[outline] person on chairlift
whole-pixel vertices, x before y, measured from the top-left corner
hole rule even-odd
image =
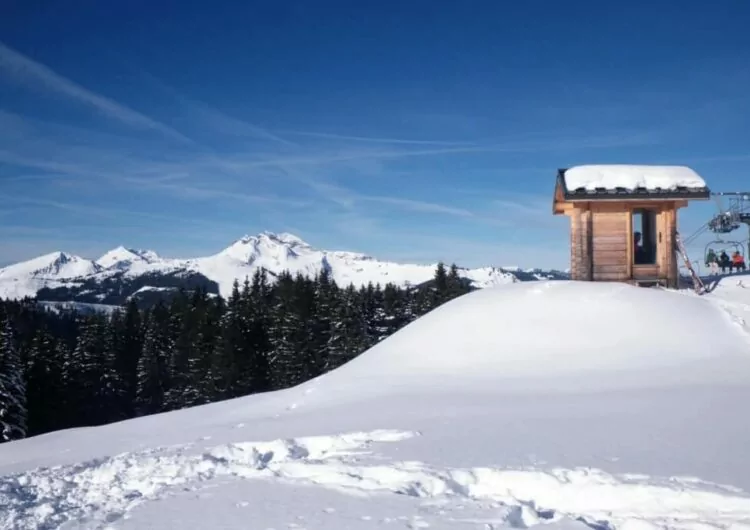
[[[711,275],[718,275],[719,271],[719,259],[713,249],[709,249],[706,258],[705,265],[710,268]]]
[[[722,273],[726,273],[728,268],[730,273],[732,269],[732,262],[729,256],[724,249],[719,256],[719,265],[721,268]]]
[[[739,251],[735,251],[732,257],[732,266],[735,270],[739,270],[746,271],[746,266],[743,255]]]

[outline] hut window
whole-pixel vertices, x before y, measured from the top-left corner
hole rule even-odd
[[[646,264],[656,264],[657,248],[656,211],[645,209],[638,209],[633,211],[632,220],[633,225],[632,228],[634,240],[633,243],[633,261],[635,265]]]

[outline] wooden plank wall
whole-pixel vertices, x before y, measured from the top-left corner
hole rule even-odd
[[[629,255],[629,226],[630,218],[627,207],[621,205],[597,205],[593,210],[593,235],[592,239],[593,253],[593,281],[624,281],[630,278]]]
[[[581,236],[582,250],[580,260],[581,273],[582,279],[589,281],[593,279],[593,257],[591,252],[593,235],[593,218],[592,211],[588,208],[581,213]]]
[[[591,247],[591,213],[586,206],[580,206],[572,210],[569,214],[571,221],[570,248],[571,250],[571,279],[581,281],[587,281],[591,280],[591,255],[590,251]]]
[[[667,280],[669,286],[678,286],[678,266],[675,250],[674,238],[677,220],[676,202],[660,204],[652,202],[648,203],[612,204],[580,203],[566,212],[571,222],[570,243],[571,276],[573,280],[588,281],[626,281],[636,277],[652,278],[656,276]],[[632,263],[632,243],[631,210],[640,207],[647,207],[662,210],[656,215],[657,243],[657,265],[634,267]]]
[[[669,258],[668,245],[666,245],[666,235],[668,220],[668,215],[667,211],[661,210],[656,216],[657,251],[657,263],[659,267],[659,275],[662,279],[666,277],[666,272],[668,269],[666,265]]]
[[[568,213],[571,225],[570,234],[570,257],[571,279],[574,280],[583,280],[580,276],[579,265],[581,249],[580,240],[580,209],[576,208]]]
[[[663,228],[662,236],[663,240],[661,245],[664,253],[664,260],[661,268],[662,274],[667,280],[668,287],[677,288],[679,281],[675,239],[677,222],[677,212],[675,207],[667,207],[660,215],[663,219],[661,228]]]

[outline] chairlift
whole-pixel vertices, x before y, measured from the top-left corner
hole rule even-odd
[[[713,249],[718,259],[722,252],[726,252],[730,257],[736,252],[745,257],[744,246],[742,242],[738,241],[714,240],[707,244],[704,249],[704,263],[708,262],[708,251]]]
[[[708,223],[708,228],[713,232],[722,234],[729,233],[741,227],[741,225],[739,221],[737,212],[731,211],[727,211],[718,214],[711,219]]]
[[[711,196],[716,200],[717,211],[707,222],[684,240],[684,244],[689,244],[708,231],[715,234],[715,240],[706,245],[704,251],[704,257],[708,254],[708,249],[715,245],[720,250],[726,250],[731,247],[745,257],[745,245],[748,245],[748,255],[750,255],[750,239],[742,241],[726,241],[722,239],[724,234],[728,234],[746,225],[750,228],[750,192],[712,192]],[[728,200],[728,205],[723,204],[723,198]]]

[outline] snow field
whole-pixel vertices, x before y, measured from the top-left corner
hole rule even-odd
[[[750,318],[750,293],[738,284],[723,284],[707,296],[603,283],[537,282],[512,284],[470,293],[429,313],[339,369],[294,388],[94,428],[63,431],[0,446],[0,529],[96,528],[101,529],[193,528],[328,529],[435,528],[449,530],[490,530],[542,526],[581,530],[750,530],[750,465],[746,456],[750,432],[742,418],[750,392],[750,345],[744,319]]]
[[[397,441],[412,434],[389,431],[376,431],[371,433],[353,433],[335,436],[301,438],[297,440],[278,440],[265,443],[238,443],[217,446],[195,454],[195,447],[191,445],[154,449],[102,458],[74,465],[45,468],[0,478],[0,506],[4,507],[4,519],[0,520],[0,530],[48,528],[70,520],[89,519],[92,512],[97,521],[112,522],[137,505],[166,493],[165,489],[193,482],[201,482],[224,476],[233,476],[247,478],[265,478],[284,475],[284,465],[299,460],[314,462],[344,456],[378,441]]]
[[[526,528],[567,519],[581,521],[592,528],[657,528],[694,529],[696,524],[708,528],[730,528],[750,519],[750,497],[735,488],[704,482],[694,477],[669,477],[662,479],[632,474],[617,476],[595,469],[509,469],[486,467],[460,469],[435,466],[416,461],[372,464],[365,450],[378,442],[395,442],[419,435],[415,433],[381,430],[367,433],[221,445],[197,452],[190,446],[166,448],[123,454],[76,465],[42,469],[3,478],[0,482],[0,505],[5,506],[2,530],[52,528],[67,521],[78,521],[94,527],[105,527],[127,517],[127,512],[147,501],[167,497],[185,489],[196,490],[209,481],[224,477],[244,479],[271,479],[287,483],[318,486],[353,495],[402,495],[419,499],[492,501],[492,506],[505,508],[505,524]]]

